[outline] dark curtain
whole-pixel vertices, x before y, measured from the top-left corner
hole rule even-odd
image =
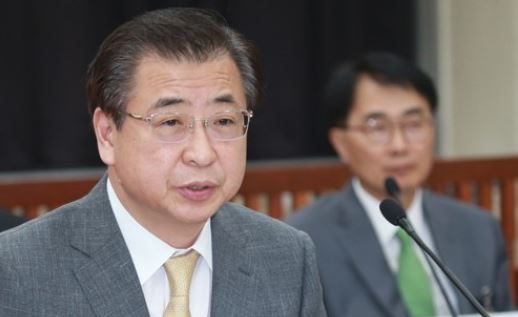
[[[2,3],[1,30],[2,48],[0,52],[0,101],[2,108],[0,119],[0,171],[98,166],[102,164],[99,160],[85,100],[84,85],[84,74],[100,43],[117,25],[145,11],[170,6],[191,6],[212,8],[222,13],[232,26],[254,41],[259,48],[266,81],[266,93],[264,101],[256,111],[249,134],[249,160],[311,157],[332,155],[322,123],[322,111],[320,104],[324,84],[333,66],[342,61],[370,50],[387,50],[401,55],[411,60],[415,59],[415,5],[413,0],[386,1],[382,0],[254,0],[161,1],[157,0],[70,0],[22,1]]]

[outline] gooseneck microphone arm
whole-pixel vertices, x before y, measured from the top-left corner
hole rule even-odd
[[[404,229],[421,248],[426,252],[445,274],[447,277],[471,304],[480,315],[484,317],[490,317],[489,315],[481,305],[448,267],[444,265],[440,259],[427,247],[417,234],[411,224],[408,220],[402,207],[393,199],[384,199],[380,205],[380,209],[384,217],[391,223]]]
[[[449,312],[452,317],[456,317],[458,316],[449,297],[443,284],[436,271],[436,268],[432,264],[429,256],[425,252],[424,257],[432,273],[433,277],[436,282],[443,297],[446,303]],[[401,191],[400,193],[400,188],[396,180],[392,177],[387,177],[384,182],[385,190],[389,196],[395,200],[402,206],[402,202],[400,197]]]

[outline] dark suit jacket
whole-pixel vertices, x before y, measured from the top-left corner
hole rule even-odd
[[[322,198],[304,210],[288,219],[288,223],[308,233],[315,243],[326,307],[329,316],[354,317],[362,316],[377,317],[396,317],[409,316],[399,293],[394,275],[390,269],[370,221],[351,186],[347,186],[344,190],[333,195]],[[439,256],[476,297],[480,297],[482,288],[487,285],[493,293],[492,302],[496,310],[508,310],[512,308],[508,280],[508,268],[504,242],[499,225],[488,213],[469,205],[425,191],[423,195],[424,216],[430,229]],[[474,312],[469,303],[457,292],[459,308],[462,313]]]
[[[3,231],[11,228],[21,224],[21,223],[25,222],[25,219],[21,217],[15,216],[9,213],[8,212],[8,211],[1,208],[0,209],[0,231]]]
[[[36,220],[0,234],[0,316],[75,316],[149,316],[134,266],[110,206],[106,189],[106,177],[89,194],[80,200],[64,206]],[[225,204],[211,220],[213,252],[213,277],[211,307],[211,316],[237,316],[325,316],[321,290],[313,244],[307,235],[280,222],[234,204]]]

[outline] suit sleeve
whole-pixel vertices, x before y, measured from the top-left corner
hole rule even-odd
[[[495,247],[496,257],[495,283],[493,287],[493,295],[492,299],[493,309],[496,311],[504,311],[513,310],[514,308],[513,302],[511,296],[509,274],[509,264],[504,239],[499,224],[495,221],[493,225],[496,243]]]
[[[304,249],[304,274],[302,283],[303,287],[302,291],[301,308],[300,316],[305,317],[323,317],[327,316],[324,305],[322,287],[320,281],[317,265],[314,244],[307,234],[301,232]]]

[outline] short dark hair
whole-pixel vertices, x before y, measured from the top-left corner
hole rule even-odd
[[[167,8],[148,12],[133,19],[119,26],[105,39],[87,71],[86,85],[89,110],[91,114],[98,107],[111,116],[118,129],[122,126],[124,119],[123,112],[126,106],[128,96],[132,89],[134,73],[142,58],[150,54],[156,54],[160,57],[181,62],[185,61],[202,63],[221,56],[227,54],[233,59],[240,73],[243,84],[248,109],[254,108],[260,99],[261,91],[261,75],[258,63],[257,51],[254,45],[237,32],[230,28],[224,18],[215,11],[197,8]]]
[[[324,104],[326,108],[326,123],[328,128],[342,126],[347,119],[352,109],[355,98],[356,89],[359,79],[365,75],[380,84],[385,85],[392,85],[404,87],[409,87],[413,89],[426,99],[432,113],[436,113],[437,103],[437,93],[433,83],[430,77],[416,66],[405,60],[393,54],[384,52],[372,52],[365,55],[357,60],[344,63],[337,67],[331,76],[326,88],[324,98]]]

